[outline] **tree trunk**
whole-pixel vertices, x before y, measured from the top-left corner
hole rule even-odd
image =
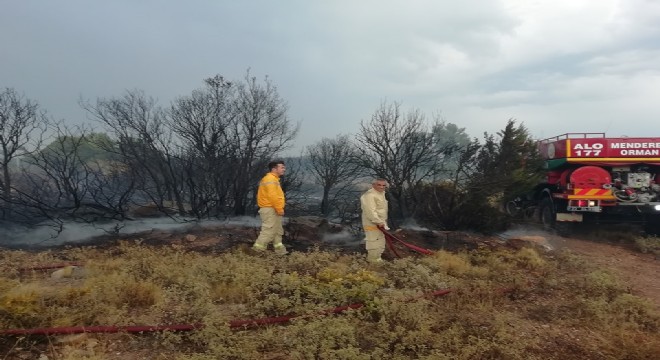
[[[329,212],[329,194],[330,188],[328,187],[324,187],[322,200],[321,203],[321,213],[325,216],[327,216]]]
[[[3,198],[5,199],[3,218],[7,219],[11,218],[12,207],[11,200],[11,179],[9,171],[9,165],[5,164],[3,167],[3,188],[1,189],[3,194]]]

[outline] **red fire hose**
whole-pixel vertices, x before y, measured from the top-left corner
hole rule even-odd
[[[318,315],[327,315],[341,313],[350,309],[358,309],[364,306],[361,302],[353,304],[327,309],[311,315],[294,315],[277,317],[243,320],[234,320],[229,322],[229,327],[233,329],[243,329],[252,328],[261,325],[284,323],[296,318],[303,318]]]
[[[66,263],[56,264],[44,265],[32,267],[27,267],[19,268],[18,271],[22,272],[27,271],[44,270],[48,270],[67,267],[68,266],[83,266],[83,263],[73,262],[71,263]]]
[[[397,257],[401,257],[396,251],[394,247],[395,242],[396,242],[416,252],[427,255],[432,255],[433,251],[423,248],[417,246],[409,243],[407,243],[397,237],[384,229],[379,227],[380,230],[384,233],[387,245],[390,250]]]

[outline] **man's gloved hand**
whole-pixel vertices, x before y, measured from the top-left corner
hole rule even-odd
[[[379,229],[387,231],[391,229],[387,226],[387,224],[385,223],[383,224],[378,224],[377,226]]]
[[[284,216],[284,210],[280,211],[276,210],[277,215],[282,216]]]

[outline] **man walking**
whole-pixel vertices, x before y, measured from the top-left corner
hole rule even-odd
[[[260,181],[257,193],[257,204],[259,208],[259,214],[262,222],[261,227],[261,231],[252,248],[256,251],[263,252],[267,250],[268,244],[272,243],[275,253],[281,255],[287,254],[286,248],[282,242],[282,237],[284,233],[282,223],[282,219],[284,215],[285,197],[280,182],[280,177],[284,175],[286,168],[283,161],[274,161],[268,164],[270,172],[265,175]]]
[[[366,249],[368,253],[367,257],[367,261],[373,263],[382,262],[381,256],[385,248],[385,236],[380,229],[389,230],[387,225],[388,209],[388,202],[385,196],[385,191],[388,185],[387,181],[383,179],[376,179],[372,184],[372,188],[365,192],[360,198],[362,213],[362,222],[365,233]]]

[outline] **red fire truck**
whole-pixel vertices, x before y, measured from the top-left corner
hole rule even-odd
[[[545,226],[552,227],[560,223],[581,222],[636,222],[645,224],[647,232],[658,234],[660,229],[660,138],[642,137],[635,138],[627,137],[610,138],[603,133],[568,133],[539,141],[540,155],[544,158],[547,172],[544,181],[535,188],[532,198],[537,208],[540,219]]]

